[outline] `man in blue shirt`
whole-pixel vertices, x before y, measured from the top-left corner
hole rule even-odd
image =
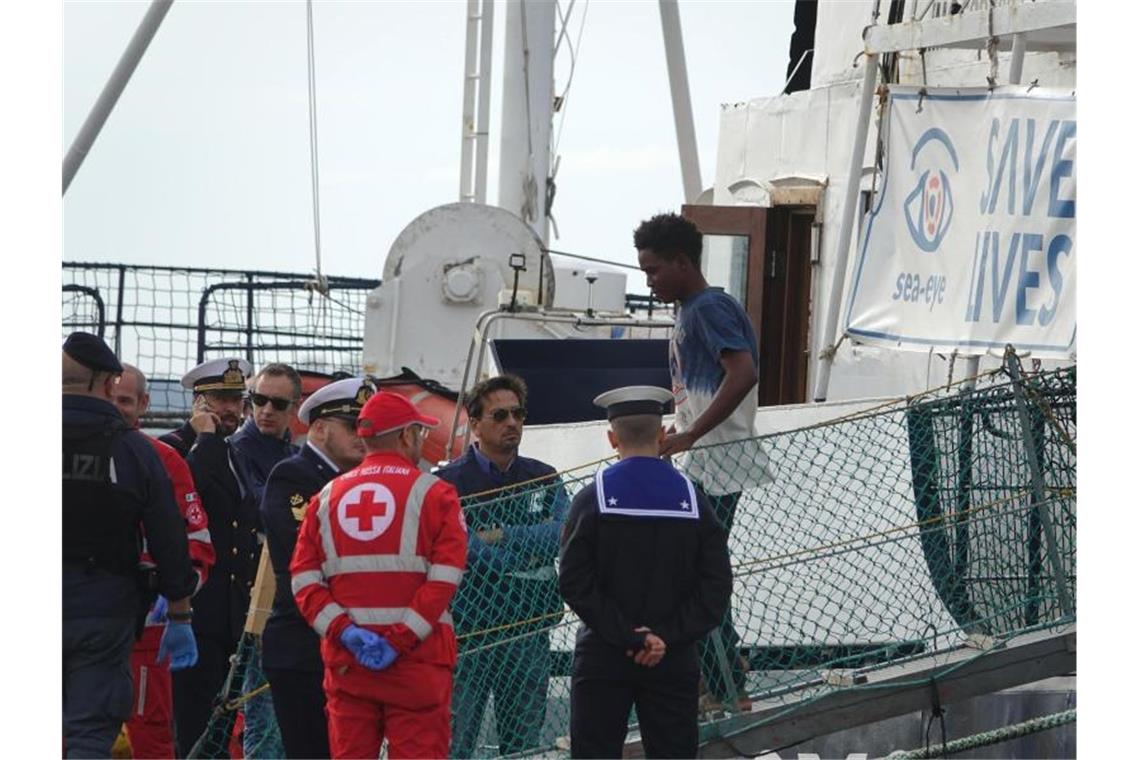
[[[435,473],[455,486],[462,499],[469,537],[467,573],[451,605],[460,646],[452,703],[452,758],[473,757],[488,698],[493,694],[500,754],[512,754],[541,746],[550,668],[549,628],[558,622],[564,608],[558,592],[554,563],[559,547],[559,536],[569,500],[553,466],[518,455],[526,412],[526,386],[520,377],[504,374],[476,384],[465,401],[470,425],[476,440],[462,456]]]
[[[676,214],[665,213],[642,222],[633,235],[641,270],[646,273],[648,285],[660,300],[678,304],[669,355],[676,415],[674,424],[661,447],[661,456],[680,455],[678,466],[710,500],[714,513],[729,532],[743,490],[773,481],[766,453],[757,438],[755,423],[759,360],[757,339],[750,319],[739,302],[720,288],[710,287],[701,271],[702,234],[692,222]],[[704,679],[716,702],[731,704],[735,696],[738,709],[750,708],[745,685],[745,669],[737,651],[739,638],[732,623],[730,608],[717,632],[726,651],[723,664],[711,637],[704,642],[701,660]],[[725,665],[731,674],[731,683],[725,676]]]

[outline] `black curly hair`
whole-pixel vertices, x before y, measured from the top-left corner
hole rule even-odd
[[[514,374],[504,373],[504,374],[488,378],[477,384],[471,389],[465,399],[465,405],[469,419],[476,419],[482,416],[485,401],[490,394],[503,389],[514,393],[519,400],[519,404],[525,407],[527,398],[527,386],[522,378]]]
[[[676,213],[661,213],[641,222],[634,232],[634,245],[637,250],[648,249],[661,258],[671,260],[680,255],[686,255],[695,267],[699,267],[702,249],[702,234],[693,222]]]

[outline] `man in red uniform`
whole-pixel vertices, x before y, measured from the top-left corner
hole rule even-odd
[[[159,659],[159,646],[165,620],[165,599],[159,598],[148,614],[142,637],[135,643],[131,656],[131,667],[135,690],[133,706],[127,729],[133,756],[141,758],[171,758],[175,756],[172,726],[173,716],[171,677],[168,660]],[[189,553],[192,565],[198,577],[196,590],[201,588],[215,559],[205,514],[197,494],[189,467],[175,449],[153,438],[148,437],[172,482],[175,500],[186,524]],[[112,400],[131,428],[137,428],[140,417],[146,412],[150,400],[145,377],[136,367],[123,363],[123,372],[116,386]],[[152,563],[144,545],[141,564]]]
[[[370,398],[359,415],[356,432],[364,441],[368,453],[360,465],[329,482],[308,504],[290,567],[292,588],[299,610],[321,638],[331,754],[335,758],[376,758],[387,735],[389,758],[446,758],[450,739],[449,705],[458,648],[448,606],[460,582],[466,563],[467,532],[454,486],[418,469],[426,430],[440,421],[422,414],[403,396],[381,391]]]

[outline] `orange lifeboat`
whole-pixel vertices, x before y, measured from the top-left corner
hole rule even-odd
[[[423,458],[432,464],[452,459],[460,455],[463,449],[462,438],[458,436],[449,454],[447,450],[447,442],[455,412],[458,395],[435,381],[421,378],[410,370],[405,368],[399,376],[374,380],[378,388],[405,396],[422,412],[441,420],[440,425],[430,431],[424,445]],[[302,400],[334,379],[333,375],[301,370],[300,374],[302,381]],[[295,440],[307,433],[307,426],[295,419],[291,429]],[[458,430],[465,430],[467,423],[466,410],[461,410]]]

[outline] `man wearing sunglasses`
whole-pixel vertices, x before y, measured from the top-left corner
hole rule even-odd
[[[512,754],[541,746],[550,668],[549,628],[558,622],[563,611],[554,565],[559,546],[559,535],[569,500],[553,466],[518,454],[526,413],[527,388],[521,378],[510,374],[489,378],[474,387],[465,401],[474,442],[462,456],[435,473],[455,486],[464,501],[464,515],[470,530],[468,540],[468,571],[452,605],[461,646],[452,704],[453,736],[450,757],[467,758],[474,754],[488,699],[493,693],[500,754]]]
[[[207,725],[214,698],[221,688],[229,670],[229,658],[236,650],[246,618],[258,559],[257,506],[238,476],[229,439],[239,426],[246,380],[253,370],[249,362],[234,356],[206,361],[191,369],[182,379],[182,385],[193,392],[193,413],[187,424],[159,438],[179,451],[188,463],[207,518],[217,560],[207,580],[194,598],[195,613],[192,625],[200,656],[195,666],[172,674],[178,756],[185,757]]]
[[[298,450],[290,442],[290,426],[296,415],[302,391],[301,377],[293,367],[282,363],[270,363],[263,366],[252,380],[248,397],[253,411],[229,441],[233,460],[246,497],[252,501],[256,513],[264,494],[267,479],[274,466],[293,455]],[[273,708],[271,694],[263,692],[245,704],[246,728],[243,735],[245,757],[280,757],[283,753],[283,747],[275,735],[267,735],[261,727],[272,724]],[[260,686],[260,654],[255,650],[245,672],[243,691],[250,692]],[[258,514],[258,532],[264,531]]]

